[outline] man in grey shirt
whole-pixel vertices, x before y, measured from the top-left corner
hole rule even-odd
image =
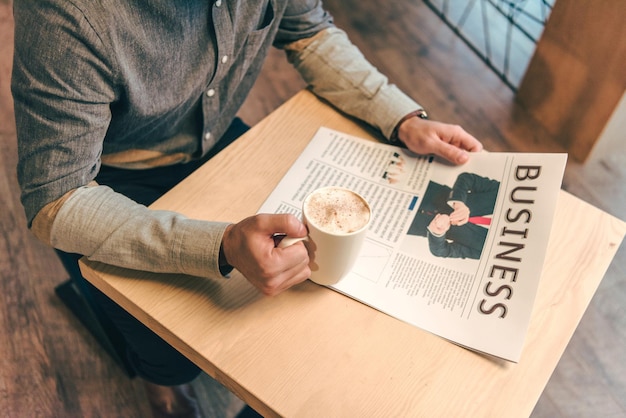
[[[14,0],[15,52],[12,81],[19,150],[18,176],[29,227],[38,238],[64,253],[80,254],[94,260],[123,267],[148,271],[184,273],[202,278],[223,278],[234,267],[264,294],[274,295],[309,278],[308,255],[302,244],[283,249],[274,248],[272,233],[281,232],[296,237],[307,235],[305,226],[292,215],[255,215],[234,224],[193,220],[172,212],[151,210],[145,207],[239,135],[246,128],[235,116],[254,83],[271,46],[283,49],[312,91],[338,108],[374,126],[393,143],[402,144],[418,154],[437,154],[457,164],[465,163],[469,152],[481,150],[481,143],[458,126],[427,120],[421,106],[394,86],[367,61],[323,9],[320,0],[262,0],[251,2],[236,0],[190,0],[175,2],[164,0],[118,1]],[[94,288],[93,292],[128,339],[131,362],[152,389],[183,384],[199,373],[198,369],[175,356],[158,337],[135,331],[140,325]],[[154,351],[155,341],[167,348]],[[146,364],[160,364],[152,370]]]

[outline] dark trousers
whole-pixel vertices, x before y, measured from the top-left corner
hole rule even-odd
[[[126,361],[137,375],[156,384],[169,386],[187,383],[199,375],[200,369],[153,332],[83,278],[81,276],[79,287],[85,298],[91,302],[121,334],[125,349]],[[182,164],[145,170],[127,170],[103,166],[95,180],[100,184],[109,186],[117,192],[123,194],[137,202],[148,206],[245,132],[250,128],[237,117],[227,131],[210,153],[200,160]],[[80,275],[77,262],[81,255],[58,252],[70,275]]]

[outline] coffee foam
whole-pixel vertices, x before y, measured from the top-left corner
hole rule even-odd
[[[305,206],[306,219],[320,229],[333,234],[347,234],[359,230],[369,222],[370,214],[370,209],[366,202],[358,195],[349,190],[338,188],[325,188],[317,191],[308,197]]]

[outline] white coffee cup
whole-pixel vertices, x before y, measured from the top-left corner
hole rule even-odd
[[[308,229],[308,237],[298,238],[285,237],[278,246],[283,248],[302,240],[309,251],[311,274],[310,280],[322,285],[332,285],[338,282],[351,271],[358,257],[366,237],[372,216],[371,208],[365,199],[357,193],[348,189],[341,187],[330,186],[321,188],[312,192],[304,199],[302,208],[303,220]]]

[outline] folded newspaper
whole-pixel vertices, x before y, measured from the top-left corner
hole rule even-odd
[[[332,288],[373,308],[465,347],[513,362],[519,362],[541,274],[558,194],[568,155],[556,153],[475,153],[463,166],[453,166],[431,156],[418,156],[405,149],[356,137],[322,127],[258,211],[266,213],[291,213],[301,218],[301,205],[306,195],[316,188],[332,185],[347,187],[363,195],[372,207],[373,217],[367,239],[356,265],[350,274]]]

